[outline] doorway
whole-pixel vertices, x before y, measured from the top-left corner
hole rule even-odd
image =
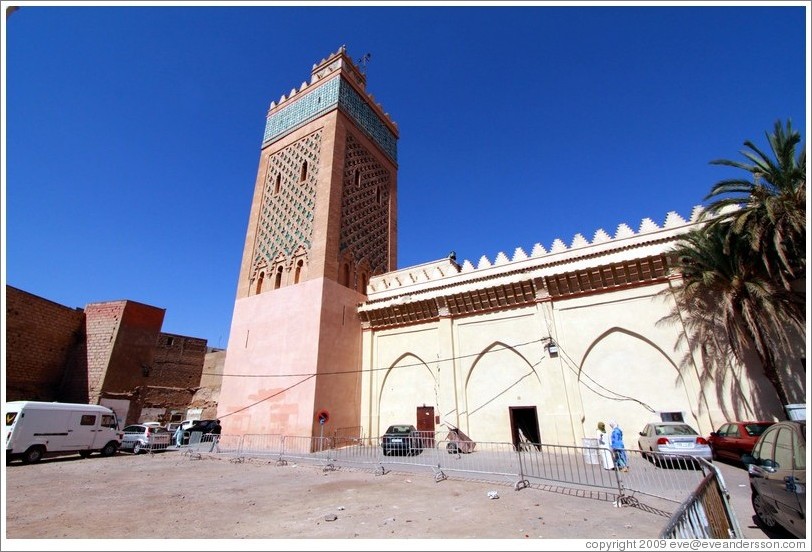
[[[423,448],[433,448],[434,446],[435,419],[434,408],[430,406],[417,407],[416,416],[416,427],[420,435]]]
[[[512,441],[517,450],[521,450],[523,444],[528,442],[534,444],[538,450],[541,443],[536,406],[529,407],[509,407],[511,429]]]

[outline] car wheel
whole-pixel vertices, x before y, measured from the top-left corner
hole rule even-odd
[[[113,455],[117,452],[117,447],[115,443],[111,442],[104,446],[100,452],[102,457],[108,457]]]
[[[44,449],[40,446],[32,446],[24,453],[23,457],[23,461],[26,463],[31,464],[39,462],[42,458],[44,454]]]
[[[761,495],[752,488],[751,502],[755,513],[759,521],[765,526],[770,529],[776,528],[777,523],[772,513],[772,510]]]
[[[142,450],[143,446],[141,442],[137,441],[134,445],[132,451],[133,454],[139,454]]]
[[[643,450],[638,441],[638,450],[640,450],[640,454],[641,458],[645,460],[649,460],[649,455],[644,451]]]
[[[712,460],[719,460],[719,456],[715,448],[714,447],[710,447],[711,449]]]

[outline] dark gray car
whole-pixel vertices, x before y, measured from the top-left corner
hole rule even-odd
[[[404,424],[390,425],[381,439],[381,445],[384,455],[397,454],[413,454],[422,452],[422,444],[417,430],[414,425]]]
[[[751,454],[742,455],[742,460],[748,467],[752,505],[757,516],[763,525],[772,529],[778,524],[798,538],[806,539],[806,480],[805,421],[783,421],[768,427],[756,443]]]

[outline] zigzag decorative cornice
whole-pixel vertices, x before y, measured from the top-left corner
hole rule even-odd
[[[499,252],[492,262],[485,254],[479,260],[476,266],[467,259],[460,265],[446,259],[394,271],[371,278],[368,289],[368,301],[364,304],[371,304],[401,295],[458,283],[463,279],[469,283],[496,273],[506,276],[513,272],[524,272],[530,267],[570,264],[578,270],[574,263],[583,259],[614,255],[614,259],[607,259],[606,263],[628,260],[638,255],[659,255],[663,247],[655,244],[672,241],[676,236],[687,232],[699,225],[704,211],[702,206],[695,206],[688,221],[674,211],[667,213],[663,225],[659,226],[650,218],[644,218],[639,225],[637,233],[626,223],[619,224],[613,238],[604,229],[598,229],[589,243],[580,232],[574,236],[569,247],[559,238],[554,240],[549,251],[537,242],[529,255],[519,246],[510,258],[503,252]],[[636,254],[620,254],[621,250],[637,249]]]

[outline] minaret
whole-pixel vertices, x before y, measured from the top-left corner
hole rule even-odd
[[[369,277],[396,269],[397,127],[366,90],[366,77],[342,48],[313,66],[310,80],[269,106],[242,260],[218,410],[225,434],[278,433],[307,436],[331,434],[335,429],[359,426],[361,331],[356,305],[364,300]],[[330,415],[321,428],[316,414],[325,410]]]

